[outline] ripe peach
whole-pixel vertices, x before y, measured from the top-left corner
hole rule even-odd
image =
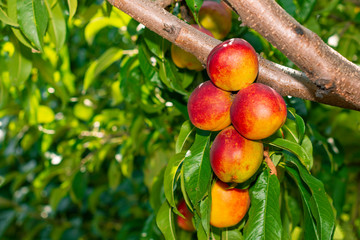
[[[254,82],[258,73],[258,61],[256,53],[254,49],[246,40],[235,38],[223,42],[213,49],[208,56],[207,61],[207,72],[212,82],[218,87],[227,91],[237,91],[249,85]]]
[[[192,222],[193,214],[187,207],[186,203],[184,199],[183,199],[178,203],[177,207],[178,211],[186,218],[182,218],[184,217],[178,215],[177,218],[177,222],[178,226],[184,230],[189,231],[195,231],[195,228]]]
[[[244,182],[253,176],[261,165],[263,158],[263,144],[255,141],[249,140],[243,137],[237,132],[233,126],[229,126],[221,131],[214,140],[210,150],[210,161],[213,171],[220,180],[224,182],[231,182],[240,183]]]
[[[194,126],[198,128],[203,130],[214,131],[218,131],[230,125],[230,109],[232,102],[232,95],[230,92],[224,91],[216,87],[211,81],[207,81],[200,84],[191,94],[189,98],[187,106],[190,120]]]
[[[239,91],[236,96],[231,107],[231,121],[236,130],[243,136],[248,139],[257,140],[267,138],[273,134],[285,123],[287,115],[287,110],[286,105],[283,99],[275,90],[270,87],[260,83],[255,83]]]
[[[182,68],[186,68],[190,70],[194,70],[199,71],[203,69],[202,65],[195,56],[188,52],[187,52],[181,48],[174,44],[172,44],[171,47],[171,56],[174,63],[177,67]],[[208,30],[204,28],[202,28],[195,24],[191,25],[191,26],[204,33],[205,33],[213,38],[213,34]]]
[[[202,26],[212,32],[215,38],[222,39],[227,36],[231,29],[232,21],[231,11],[228,6],[223,3],[219,3],[212,1],[204,1],[199,11],[199,21]]]
[[[247,212],[249,208],[250,204],[250,198],[249,194],[248,189],[242,189],[232,188],[230,189],[228,185],[218,180],[213,184],[211,191],[211,202],[210,225],[220,228],[224,228],[233,226],[239,223],[243,218]]]

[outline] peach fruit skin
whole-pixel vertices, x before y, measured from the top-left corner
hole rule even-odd
[[[189,231],[195,231],[195,228],[192,222],[193,215],[187,207],[186,203],[184,199],[183,199],[178,203],[177,208],[179,211],[185,218],[182,218],[184,217],[178,215],[177,218],[177,222],[178,226],[184,230]]]
[[[230,109],[232,102],[232,95],[230,92],[224,91],[218,88],[210,81],[205,82],[200,84],[191,94],[189,98],[187,106],[190,120],[194,126],[200,129],[204,130],[213,131],[217,131],[221,130],[230,125],[231,121],[230,118]]]
[[[229,126],[221,131],[215,138],[210,150],[210,160],[211,166],[214,172],[219,179],[224,182],[231,182],[240,183],[244,182],[253,176],[261,165],[263,158],[263,144],[255,141],[249,140],[243,137],[237,132],[233,126]]]
[[[202,65],[195,56],[188,52],[187,52],[181,48],[174,44],[172,44],[171,47],[171,56],[174,63],[177,67],[182,68],[186,68],[190,70],[193,70],[200,71],[204,68]],[[213,38],[213,34],[208,30],[204,28],[201,28],[197,25],[195,24],[191,25],[191,26],[204,33],[205,33]]]
[[[208,56],[207,61],[207,72],[212,82],[218,87],[227,91],[237,91],[248,86],[255,81],[257,76],[259,67],[257,55],[254,49],[246,40],[235,38],[224,41],[213,49]]]
[[[204,1],[199,11],[199,23],[205,28],[211,31],[215,38],[220,40],[226,37],[231,30],[232,20],[231,10],[223,3],[219,3],[212,1]]]
[[[210,224],[215,227],[222,228],[230,227],[235,225],[239,223],[243,218],[247,212],[249,208],[250,204],[250,198],[249,194],[248,189],[243,189],[231,188],[230,190],[227,184],[220,181],[216,181],[212,187],[211,192],[211,203]]]
[[[230,110],[232,124],[239,133],[246,138],[254,140],[258,140],[266,138],[273,134],[285,123],[287,115],[287,110],[285,102],[279,93],[270,87],[260,83],[254,83],[248,87],[239,91],[236,95]]]

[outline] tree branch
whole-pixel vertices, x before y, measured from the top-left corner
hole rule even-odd
[[[342,85],[338,84],[328,86],[329,74],[321,78],[312,78],[319,75],[315,71],[323,65],[316,65],[318,61],[306,65],[312,65],[315,69],[311,69],[313,74],[308,77],[303,73],[277,64],[259,57],[260,68],[257,81],[271,86],[283,96],[291,96],[350,109],[360,110],[360,87],[353,89],[348,85],[348,79],[345,80],[339,79],[339,82],[344,82]],[[207,57],[210,51],[221,42],[199,31],[182,21],[151,1],[149,0],[108,0],[108,2],[129,15],[142,24],[159,35],[194,55],[205,65]],[[308,61],[313,60],[314,56],[305,48],[298,49],[294,54],[300,55]],[[243,13],[239,10],[241,4],[235,0],[228,0],[237,11]],[[272,21],[268,20],[272,25],[272,34],[278,34],[274,29],[279,27]],[[349,68],[356,71],[356,65],[350,64],[344,64]],[[250,21],[244,21],[251,27],[257,24]],[[333,67],[332,71],[340,74],[338,69]],[[336,52],[337,59],[345,60]],[[352,72],[355,77],[360,74],[360,73]],[[355,80],[353,86],[356,86],[359,81]],[[248,15],[242,14],[242,20]],[[338,88],[343,85],[347,86],[343,89]],[[268,33],[263,37],[269,37]],[[306,54],[311,54],[307,58]],[[303,68],[307,71],[308,67]],[[305,46],[310,45],[308,42]],[[250,15],[254,13],[247,13]]]
[[[273,0],[252,1],[248,0],[226,0],[236,11],[239,15],[243,23],[257,31],[282,52],[303,71],[305,72],[308,78],[317,88],[316,95],[327,98],[334,95],[339,100],[343,99],[343,102],[347,102],[352,105],[354,109],[360,109],[360,67],[352,63],[338,53],[322,41],[320,37],[308,29],[301,25]]]

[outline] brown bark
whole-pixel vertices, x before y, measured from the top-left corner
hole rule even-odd
[[[236,11],[239,15],[243,23],[257,31],[282,52],[303,71],[304,71],[308,78],[317,88],[316,94],[320,97],[326,98],[333,97],[337,98],[337,101],[342,101],[353,105],[355,109],[360,109],[360,67],[354,64],[349,61],[323,42],[320,37],[308,29],[301,25],[285,11],[273,0],[252,1],[250,0],[226,0]]]
[[[266,20],[271,24],[271,28],[264,32],[258,30],[264,28],[270,28],[265,24],[256,23],[250,15],[261,15],[268,8],[261,8],[256,11],[250,7],[251,4],[255,5],[263,1],[252,1],[246,7],[242,5],[245,1],[233,0],[227,1],[238,11],[244,23],[258,31],[271,42],[276,40],[284,44],[289,45],[303,38],[304,46],[300,48],[301,44],[294,44],[298,47],[280,47],[279,49],[285,52],[291,60],[300,65],[299,67],[306,72],[307,76],[303,73],[274,63],[260,57],[259,58],[260,67],[257,81],[271,86],[283,96],[291,96],[345,108],[360,110],[360,89],[359,80],[360,72],[359,67],[349,62],[340,55],[330,48],[326,46],[321,48],[322,53],[318,55],[310,51],[320,51],[316,47],[310,47],[316,43],[316,46],[321,45],[321,39],[298,24],[294,27],[291,19],[285,18],[285,20],[280,19]],[[210,52],[220,41],[213,38],[195,29],[171,14],[159,6],[148,0],[108,0],[109,3],[128,14],[151,30],[173,43],[194,55],[205,65],[207,57]],[[285,29],[290,29],[297,34],[290,39],[286,39],[287,35],[283,34],[281,38],[277,37],[285,26],[279,27],[274,21],[289,21],[289,25]],[[282,8],[276,10],[276,14],[284,14]],[[333,66],[329,62],[337,60],[337,67]],[[276,34],[276,38],[268,37]],[[311,39],[305,38],[309,34]],[[296,51],[289,55],[289,51]],[[247,8],[254,10],[248,12]],[[339,70],[344,69],[344,73]],[[303,59],[300,61],[296,61],[298,59]],[[302,35],[298,33],[302,31]],[[340,76],[339,78],[333,77]]]

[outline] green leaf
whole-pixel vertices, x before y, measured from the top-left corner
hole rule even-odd
[[[185,152],[181,152],[173,156],[169,161],[165,171],[164,178],[164,192],[167,200],[170,206],[174,208],[177,212],[175,199],[174,194],[174,187],[176,183],[178,170],[180,166],[183,162],[185,157]]]
[[[18,20],[17,15],[17,0],[13,0],[8,2],[8,16],[15,22],[19,21]],[[29,48],[33,48],[31,45],[31,44],[26,38],[20,30],[20,29],[12,27],[13,28],[11,28],[14,34],[20,42]]]
[[[68,188],[66,188],[66,184],[68,184],[68,182],[64,182],[65,184],[65,185],[63,184],[59,187],[52,190],[50,195],[49,202],[51,207],[53,211],[56,211],[57,209],[57,207],[60,202],[68,193]]]
[[[45,4],[44,0],[23,0],[17,2],[17,11],[18,22],[21,30],[28,39],[35,45],[38,50],[43,51],[43,37],[44,37],[48,22],[48,13]]]
[[[200,206],[201,222],[202,227],[204,230],[207,237],[207,239],[209,239],[210,233],[210,223],[211,205],[211,196],[207,196],[200,202]],[[211,189],[211,185],[209,185],[209,188],[208,190],[210,193]]]
[[[115,190],[118,186],[120,182],[121,178],[121,169],[118,162],[114,160],[110,163],[110,166],[108,170],[108,175],[109,187],[113,190]]]
[[[74,177],[73,181],[72,182],[72,190],[77,200],[81,202],[85,195],[87,186],[87,174],[80,171],[78,171]]]
[[[301,144],[305,134],[305,125],[304,121],[300,115],[296,114],[295,109],[291,108],[288,108],[289,113],[290,113],[295,120],[296,126],[298,137],[298,143],[300,143]]]
[[[195,137],[195,141],[191,148],[186,154],[183,166],[185,185],[186,191],[193,205],[197,208],[199,202],[204,196],[208,191],[208,187],[211,182],[212,172],[209,157],[210,137],[212,133],[198,130]]]
[[[78,0],[67,0],[69,9],[69,21],[71,21],[76,12],[78,3]]]
[[[55,115],[53,111],[50,107],[43,105],[39,105],[37,109],[37,122],[40,123],[50,123],[55,120]]]
[[[89,45],[93,45],[93,41],[97,33],[101,30],[109,26],[120,28],[127,25],[115,18],[102,17],[98,17],[91,20],[89,24],[85,27],[85,33],[84,31],[85,37],[85,39]]]
[[[167,201],[165,201],[160,208],[157,214],[156,218],[156,222],[160,230],[164,236],[166,240],[172,240],[176,239],[176,235],[175,228],[173,212],[170,206]]]
[[[13,43],[15,47],[15,49],[14,53],[10,59],[9,64],[8,62],[8,67],[10,79],[13,85],[18,87],[24,84],[31,74],[32,64],[31,60],[29,59],[30,57],[29,49],[26,49],[19,44],[19,42],[14,39]]]
[[[307,152],[305,148],[300,145],[289,140],[280,138],[275,139],[268,142],[267,143],[273,146],[275,146],[285,150],[287,150],[296,155],[300,160],[303,165],[309,170],[311,169],[313,163],[313,159],[312,152],[311,153]]]
[[[225,228],[227,229],[223,229],[222,234],[221,240],[243,240],[244,238],[240,231],[237,229],[231,229]]]
[[[161,59],[164,59],[165,55],[165,53],[170,46],[170,43],[165,39],[160,36],[147,28],[146,27],[144,32],[145,42],[151,52],[156,56]]]
[[[296,15],[296,19],[301,23],[305,22],[307,20],[311,13],[317,1],[318,0],[301,0],[303,1],[298,1],[299,3],[299,5],[297,9]]]
[[[186,121],[182,124],[179,135],[176,141],[175,150],[176,154],[177,153],[181,152],[186,142],[191,134],[195,129],[195,128],[188,119],[187,121]]]
[[[100,58],[95,61],[93,61],[87,70],[85,74],[84,83],[83,87],[85,91],[87,90],[94,80],[101,73],[113,63],[118,60],[123,56],[123,50],[119,48],[114,47],[109,49],[106,52],[100,56]]]
[[[304,239],[312,239],[316,240],[320,239],[316,229],[316,223],[312,215],[310,205],[310,201],[311,195],[308,189],[305,185],[301,179],[299,173],[294,169],[289,167],[285,167],[287,171],[297,184],[301,195],[304,214],[304,225],[303,229],[307,229],[304,232]]]
[[[323,183],[319,180],[312,176],[296,158],[291,157],[287,157],[287,165],[291,166],[295,166],[299,172],[302,180],[306,183],[311,192],[310,205],[311,210],[312,214],[316,221],[317,227],[317,231],[320,239],[331,239],[334,231],[335,225],[335,218],[332,206],[325,191]],[[287,167],[285,168],[288,170],[291,168]]]
[[[7,210],[5,211],[1,211],[0,214],[0,236],[1,238],[8,227],[9,227],[12,222],[15,218],[15,211],[13,210]]]
[[[250,187],[250,192],[251,206],[249,210],[249,217],[248,221],[245,226],[244,231],[245,239],[257,240],[262,239],[270,240],[272,239],[276,240],[281,239],[282,225],[281,221],[279,201],[280,193],[280,185],[276,175],[271,175],[269,169],[265,169],[258,178],[254,186]]]
[[[15,27],[18,27],[19,26],[17,22],[12,19],[13,18],[8,17],[7,13],[1,8],[0,9],[0,21],[1,21],[5,24]]]
[[[162,203],[165,199],[163,197],[164,193],[163,191],[164,179],[165,167],[164,167],[153,180],[153,183],[151,187],[150,194],[150,204],[154,211],[155,212],[157,212],[160,207],[161,207]]]
[[[186,3],[189,8],[193,14],[194,17],[196,22],[198,22],[198,13],[202,5],[204,0],[186,0]]]
[[[50,4],[48,0],[45,0],[49,16],[49,29],[48,29],[50,36],[52,40],[55,44],[57,52],[62,48],[65,42],[66,36],[66,27],[65,18],[64,18],[60,4],[58,2],[53,8]]]

